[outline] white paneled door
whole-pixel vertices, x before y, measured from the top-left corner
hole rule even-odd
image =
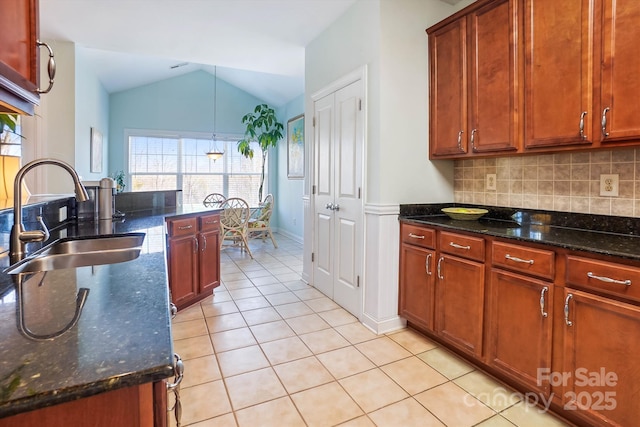
[[[358,80],[315,101],[314,106],[315,130],[315,149],[314,164],[316,192],[314,198],[314,271],[313,283],[315,287],[358,318],[362,315],[362,292],[363,226],[362,188],[364,137],[362,103],[364,86],[362,80]]]

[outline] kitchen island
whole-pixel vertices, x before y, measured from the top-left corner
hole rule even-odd
[[[165,218],[190,214],[206,208],[198,206],[184,206],[127,212],[125,220],[106,223],[99,221],[69,221],[51,230],[51,237],[45,244],[67,237],[128,233],[145,233],[140,255],[136,259],[121,263],[64,269],[19,276],[0,273],[0,335],[2,343],[0,350],[0,425],[10,425],[14,415],[127,388],[160,383],[174,374],[174,366],[165,247],[166,241]],[[88,290],[86,301],[76,325],[54,339],[38,339],[64,329],[72,319],[76,310],[77,293],[82,289]],[[0,264],[3,269],[9,265],[7,252],[0,256]],[[22,298],[17,298],[16,286],[22,286]],[[18,305],[22,309],[24,321],[20,320]]]

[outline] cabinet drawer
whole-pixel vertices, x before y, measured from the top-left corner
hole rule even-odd
[[[174,237],[188,235],[197,233],[197,223],[196,218],[187,218],[185,219],[179,219],[168,221],[168,233],[170,237]]]
[[[480,261],[484,261],[484,243],[484,239],[470,236],[446,232],[440,232],[439,247],[441,252],[452,254],[471,259]]]
[[[567,284],[592,288],[611,294],[640,301],[640,268],[598,260],[579,257],[567,255],[566,280]]]
[[[211,231],[219,229],[220,215],[218,214],[210,214],[208,215],[203,215],[198,218],[199,222],[199,231]]]
[[[402,242],[419,246],[430,248],[435,248],[435,230],[431,229],[424,228],[419,226],[407,224],[402,224],[401,230],[402,238]]]
[[[493,242],[492,249],[492,261],[493,265],[549,279],[553,279],[555,272],[555,252],[518,245],[514,245],[501,242]]]

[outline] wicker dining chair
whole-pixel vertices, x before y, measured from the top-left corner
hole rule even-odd
[[[253,217],[249,220],[248,237],[251,238],[260,238],[264,241],[268,234],[275,248],[279,248],[274,238],[270,225],[270,221],[274,207],[274,198],[272,194],[268,194],[260,205]]]
[[[203,205],[206,207],[215,207],[213,208],[220,207],[220,206],[226,199],[226,198],[223,194],[217,193],[211,193],[206,196],[203,201]]]
[[[250,209],[248,204],[244,199],[232,197],[225,200],[220,206],[222,210],[220,216],[220,225],[221,237],[220,242],[221,250],[225,245],[225,241],[231,241],[233,246],[239,246],[242,250],[246,250],[250,257],[254,259],[248,244],[248,225],[250,217]]]

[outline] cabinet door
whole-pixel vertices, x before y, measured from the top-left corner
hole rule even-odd
[[[466,18],[463,17],[429,35],[430,59],[430,136],[429,141],[431,157],[459,155],[467,153],[467,74],[466,51]]]
[[[593,424],[630,426],[638,423],[638,398],[640,394],[640,370],[637,362],[640,351],[640,307],[589,294],[569,288],[565,288],[564,357],[563,373],[567,378],[563,395],[565,409],[572,410],[580,409],[578,413],[589,418]]]
[[[433,330],[434,314],[434,281],[435,251],[410,245],[402,244],[400,256],[400,283],[399,314],[409,321],[429,330]]]
[[[196,280],[198,272],[198,243],[195,235],[190,235],[183,237],[169,239],[168,257],[169,263],[169,280],[172,298],[172,302],[180,309],[188,305],[189,301],[195,297],[197,292],[197,284]]]
[[[436,330],[439,335],[460,349],[478,357],[482,355],[483,316],[484,306],[484,264],[478,263],[447,255],[443,255],[439,258],[436,269],[438,277],[436,288],[435,323]]]
[[[610,141],[636,139],[640,138],[640,115],[637,108],[640,97],[640,81],[637,77],[640,70],[640,57],[638,53],[638,42],[640,38],[640,2],[636,0],[602,0],[602,31],[601,106],[597,112],[601,115],[594,118],[596,123],[600,125],[595,131],[601,134],[603,143]]]
[[[213,231],[203,232],[199,234],[199,293],[211,292],[216,287],[220,285],[220,274],[219,270],[220,260],[220,240],[219,242],[220,235],[218,229]]]
[[[592,0],[535,1],[525,0],[524,20],[525,90],[525,148],[551,147],[575,144],[590,144],[594,137],[591,124],[591,116],[593,112],[592,87],[593,73],[592,56],[593,48],[592,44],[593,20]]]
[[[517,380],[529,390],[536,390],[548,396],[549,390],[549,381],[540,381],[538,377],[539,369],[549,369],[551,365],[551,343],[553,284],[500,270],[492,269],[491,274],[489,305],[488,363],[497,369]]]
[[[33,114],[33,104],[37,104],[39,97],[36,92],[38,81],[38,53],[36,44],[38,28],[38,5],[37,0],[3,0],[0,16],[0,28],[2,28],[2,43],[0,43],[0,111],[12,111]]]
[[[520,135],[519,125],[520,97],[519,72],[517,40],[518,25],[517,2],[512,0],[502,0],[492,2],[470,14],[470,94],[470,109],[469,138],[472,152],[483,152],[516,150]]]

